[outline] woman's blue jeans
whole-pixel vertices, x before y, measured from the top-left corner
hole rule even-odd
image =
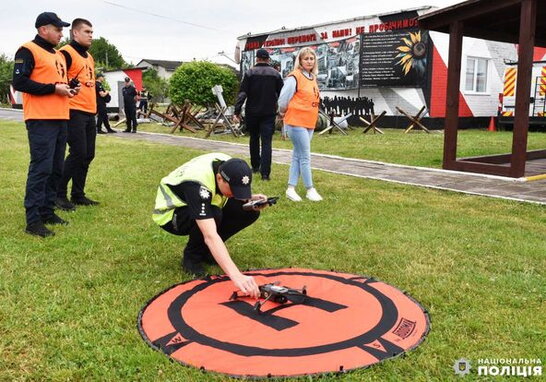
[[[302,127],[298,127],[289,125],[285,125],[285,130],[293,145],[292,159],[290,167],[288,184],[291,186],[296,186],[301,175],[304,186],[308,189],[313,187],[313,183],[310,162],[310,145],[314,130]]]

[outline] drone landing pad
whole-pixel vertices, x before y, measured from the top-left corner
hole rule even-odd
[[[345,371],[366,367],[401,354],[418,346],[424,339],[429,329],[428,315],[416,301],[399,290],[383,282],[366,277],[343,273],[291,268],[248,271],[244,273],[254,276],[259,285],[275,282],[298,290],[306,285],[308,296],[302,304],[266,302],[259,313],[252,309],[256,300],[245,297],[230,301],[234,286],[226,276],[220,276],[190,281],[173,286],[152,299],[139,313],[138,324],[141,335],[149,345],[185,365],[232,376],[261,378],[306,375]]]

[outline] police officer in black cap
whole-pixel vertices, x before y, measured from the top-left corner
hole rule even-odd
[[[23,93],[23,108],[30,149],[30,163],[28,172],[24,202],[27,223],[25,231],[30,234],[42,237],[52,236],[54,233],[43,224],[68,224],[54,212],[57,185],[62,174],[67,135],[67,126],[69,118],[69,99],[78,93],[80,87],[71,88],[68,84],[67,71],[64,56],[55,49],[63,36],[62,29],[70,24],[63,21],[53,12],[43,12],[36,18],[37,35],[33,40],[22,45],[16,53],[14,62],[13,87]]]
[[[247,210],[242,207],[245,202],[251,200],[267,200],[265,195],[251,193],[252,172],[246,161],[220,153],[212,153],[196,157],[175,170],[161,180],[157,193],[153,219],[161,228],[174,235],[189,235],[189,240],[184,250],[183,261],[183,269],[189,273],[199,275],[205,274],[201,262],[217,263],[243,293],[257,297],[259,293],[255,280],[250,276],[242,274],[231,258],[224,243],[230,237],[253,223],[258,219],[261,209],[268,205]]]
[[[122,132],[131,133],[136,133],[137,131],[136,104],[138,97],[138,93],[135,87],[133,86],[129,77],[126,77],[124,87],[123,86],[122,91],[124,106],[124,110],[126,117],[126,124],[127,128]]]

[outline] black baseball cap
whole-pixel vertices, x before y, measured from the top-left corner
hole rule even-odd
[[[251,193],[252,171],[248,164],[244,160],[236,158],[231,158],[220,165],[219,172],[222,177],[230,186],[231,191],[235,199],[246,200],[250,199],[252,194]]]
[[[258,49],[256,53],[256,57],[263,59],[268,59],[271,57],[266,49]]]
[[[51,12],[44,12],[39,15],[38,16],[35,23],[35,27],[38,28],[42,26],[48,25],[51,24],[57,27],[67,27],[71,24],[61,20],[55,13]]]

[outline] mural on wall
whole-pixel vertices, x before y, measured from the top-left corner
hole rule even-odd
[[[366,34],[361,35],[360,74],[360,83],[361,87],[372,86],[401,87],[424,87],[426,80],[428,54],[430,50],[430,39],[427,31],[417,29],[409,30],[388,31],[384,33]]]
[[[314,49],[317,55],[318,65],[318,73],[317,78],[320,90],[337,90],[354,89],[358,87],[360,44],[359,38],[355,36],[351,38],[343,40],[315,45],[309,46]],[[280,48],[268,49],[272,62],[276,62],[280,64],[280,72],[284,79],[294,68],[294,61],[300,47],[286,47]],[[241,61],[241,69],[243,73],[251,66],[254,61],[254,50],[242,52]]]

